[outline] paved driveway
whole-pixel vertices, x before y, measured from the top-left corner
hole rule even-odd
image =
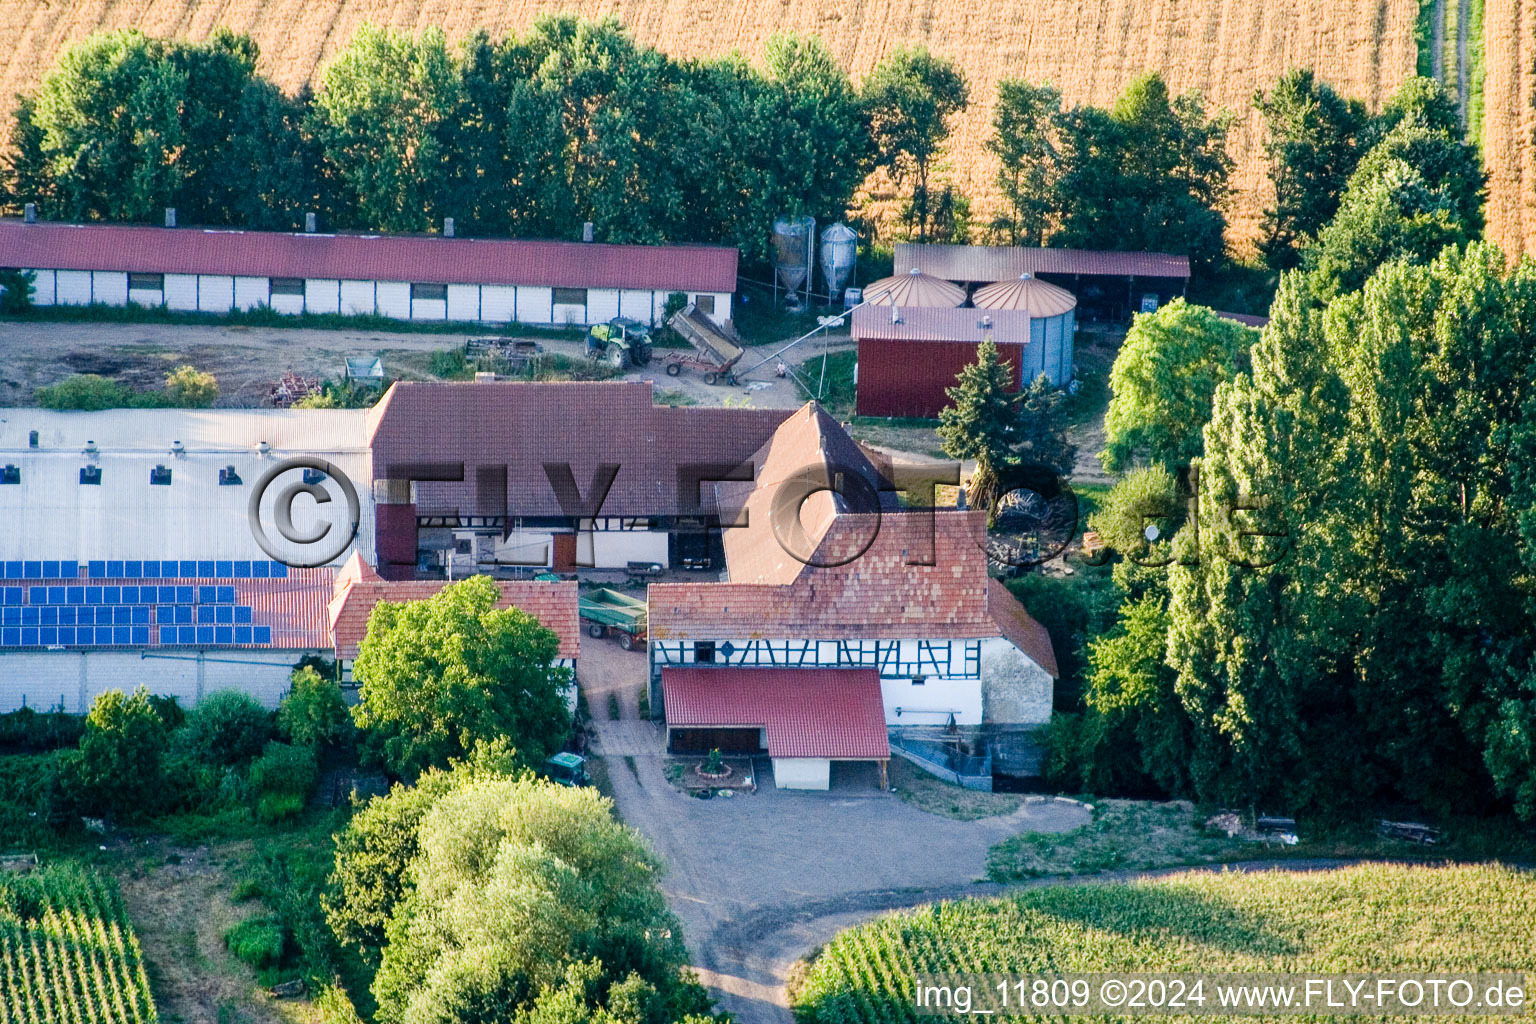
[[[1020,831],[1065,831],[1083,824],[1088,816],[1079,806],[1050,803],[1026,805],[1012,815],[966,823],[926,814],[849,772],[829,793],[781,791],[773,787],[767,759],[759,759],[761,785],[758,794],[701,801],[679,793],[664,777],[660,734],[652,724],[606,720],[606,692],[630,693],[645,677],[644,655],[622,655],[615,646],[584,638],[581,675],[598,726],[596,753],[612,747],[607,766],[619,811],[626,821],[645,833],[670,869],[661,886],[683,924],[693,962],[719,1002],[741,1024],[790,1021],[783,994],[783,970],[820,937],[801,944],[796,928],[815,924],[805,935],[819,935],[830,923],[851,922],[881,910],[919,900],[987,892],[991,887],[974,884],[983,877],[989,845]],[[625,717],[635,713],[624,701]]]

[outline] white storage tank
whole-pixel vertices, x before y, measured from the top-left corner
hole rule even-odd
[[[1016,279],[987,285],[976,290],[972,297],[972,305],[982,309],[1027,311],[1030,317],[1030,344],[1024,348],[1023,375],[1028,382],[1043,373],[1057,386],[1065,386],[1072,378],[1076,298],[1067,290],[1040,280],[1027,272]]]

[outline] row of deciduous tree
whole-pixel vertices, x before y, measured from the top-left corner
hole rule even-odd
[[[1180,302],[1136,321],[1114,366],[1104,462],[1125,473],[1093,523],[1129,559],[1114,569],[1122,604],[1113,624],[1088,645],[1084,715],[1062,720],[1056,764],[1079,783],[1106,790],[1147,785],[1210,799],[1296,810],[1342,809],[1368,800],[1409,800],[1444,811],[1510,805],[1524,818],[1536,818],[1536,562],[1536,475],[1536,271],[1480,242],[1482,170],[1449,102],[1432,83],[1416,79],[1368,132],[1375,140],[1351,165],[1328,219],[1302,224],[1303,203],[1289,213],[1299,268],[1287,274],[1262,335]],[[1288,76],[1286,88],[1321,96],[1306,76]],[[1300,143],[1287,160],[1299,167],[1318,154]],[[1330,194],[1314,176],[1295,193]]]

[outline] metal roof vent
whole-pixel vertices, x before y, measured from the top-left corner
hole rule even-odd
[[[451,238],[455,236],[455,222],[453,217],[445,217],[443,224],[443,233],[444,237]]]
[[[177,211],[175,207],[166,207],[164,213],[164,227],[173,229],[177,227]]]
[[[88,440],[83,450],[83,454],[90,457],[96,456],[99,450],[97,444],[92,440]]]
[[[313,212],[306,212],[304,224],[304,229],[306,233],[315,233],[317,230],[317,213]]]
[[[894,324],[901,324],[903,321],[899,307],[893,301],[891,308],[891,322]]]
[[[37,207],[36,203],[26,203],[24,207],[24,222],[30,224],[37,223]]]
[[[586,243],[590,243],[594,241],[594,226],[593,222],[584,222],[582,232],[582,241]]]
[[[258,445],[258,450],[261,455],[268,455],[272,451],[272,447],[270,443],[266,441],[261,441]]]
[[[173,440],[171,447],[171,454],[178,456],[184,455],[185,449],[184,443],[178,440]]]

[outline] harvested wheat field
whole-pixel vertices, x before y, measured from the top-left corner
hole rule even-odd
[[[1536,23],[1536,4],[1530,0],[1484,0],[1485,88],[1484,154],[1490,177],[1487,216],[1489,237],[1513,255],[1536,252],[1536,140]]]
[[[1268,86],[1287,66],[1310,65],[1343,91],[1376,106],[1414,69],[1416,0],[1267,0],[1036,0],[1030,3],[959,0],[740,0],[728,4],[688,0],[266,0],[5,0],[0,3],[0,96],[31,88],[65,45],[98,29],[136,26],[152,34],[203,37],[220,24],[251,34],[262,48],[262,71],[290,90],[310,80],[365,19],[409,32],[439,23],[454,37],[480,25],[497,35],[520,30],[541,12],[568,10],[586,16],[615,15],[642,41],[682,57],[739,50],[755,56],[770,33],[787,30],[819,34],[857,77],[899,44],[920,42],[960,63],[970,79],[975,100],[951,143],[951,177],[974,199],[982,219],[993,209],[993,165],[983,151],[997,78],[1019,76],[1060,86],[1069,101],[1107,103],[1132,76],[1145,69],[1160,69],[1176,91],[1196,88],[1241,117],[1232,138],[1237,194],[1231,216],[1235,239],[1251,235],[1265,199],[1258,117],[1248,108],[1253,89]],[[1496,78],[1531,62],[1490,47],[1489,121],[1511,109],[1495,91]],[[1520,0],[1487,0],[1490,31],[1497,22],[1499,5],[1519,7]],[[1529,146],[1519,146],[1520,160],[1529,165]]]

